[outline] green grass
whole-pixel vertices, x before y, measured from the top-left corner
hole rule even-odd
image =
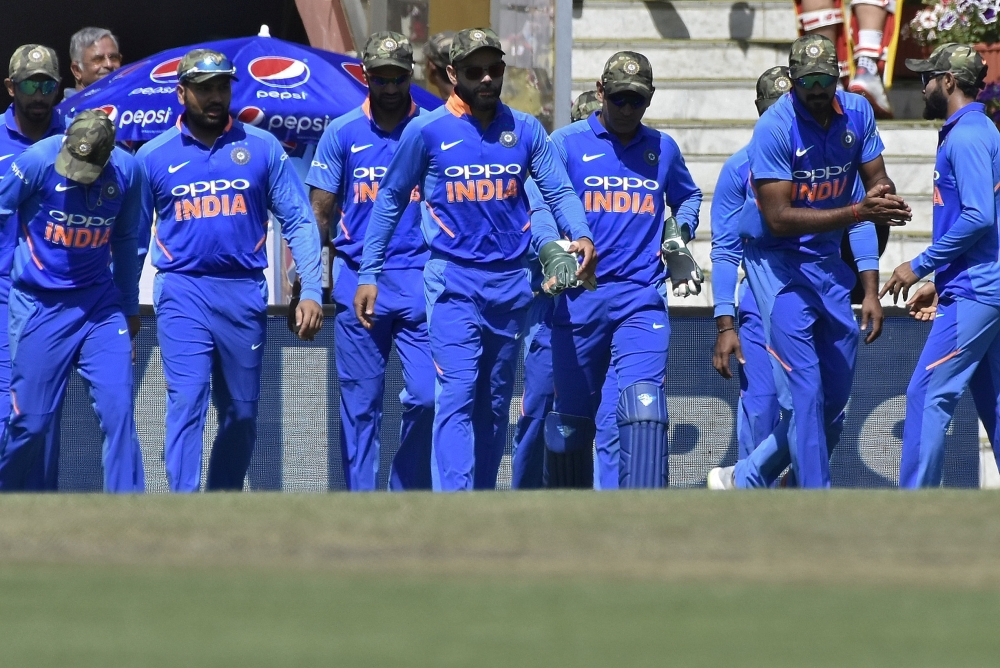
[[[956,666],[997,665],[996,619],[1000,618],[998,495],[978,492],[870,492],[711,494],[701,490],[653,493],[537,493],[456,495],[204,495],[192,497],[0,496],[0,663],[4,666],[503,666],[600,665]]]

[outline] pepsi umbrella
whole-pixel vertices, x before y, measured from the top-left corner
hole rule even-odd
[[[362,104],[367,94],[360,61],[354,58],[265,36],[256,36],[209,42],[167,50],[121,69],[60,103],[58,109],[70,119],[84,109],[102,108],[116,125],[118,141],[144,141],[152,139],[175,124],[183,109],[176,99],[177,67],[184,54],[195,48],[209,48],[226,54],[236,66],[238,81],[234,82],[231,108],[240,121],[271,131],[291,152],[297,146],[317,143],[325,127],[330,121]],[[441,105],[441,99],[413,85],[410,94],[419,106],[430,109]]]

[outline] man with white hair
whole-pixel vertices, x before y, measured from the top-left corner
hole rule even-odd
[[[65,89],[64,96],[68,98],[121,67],[122,61],[117,38],[107,29],[95,27],[85,27],[77,32],[71,37],[70,48],[71,70],[75,80],[75,87]]]

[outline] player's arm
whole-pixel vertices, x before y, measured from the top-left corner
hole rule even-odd
[[[144,178],[133,157],[122,149],[116,148],[114,152],[114,159],[121,162],[126,176],[126,186],[119,215],[115,219],[109,242],[113,263],[113,281],[121,294],[123,311],[128,320],[130,334],[133,338],[138,334],[141,322],[138,317],[139,309],[139,278],[141,270],[138,250],[139,228],[142,214]]]
[[[336,194],[341,192],[346,155],[338,132],[339,126],[331,124],[324,132],[320,140],[305,181],[310,188],[309,199],[319,230],[321,242],[325,242],[333,237],[330,224],[338,203]]]
[[[694,239],[699,222],[699,217],[703,194],[694,181],[678,147],[672,138],[664,135],[661,144],[664,149],[660,154],[669,157],[669,163],[666,176],[667,180],[667,186],[665,191],[666,201],[678,223],[682,228],[687,227],[688,239]]]
[[[730,366],[730,356],[735,355],[740,363],[745,363],[735,325],[736,306],[735,297],[739,265],[742,259],[742,242],[738,234],[738,219],[746,198],[746,177],[740,173],[731,162],[727,161],[720,173],[713,195],[711,209],[711,235],[712,285],[715,304],[715,314],[717,337],[713,357],[713,367],[725,378],[733,378]]]
[[[872,343],[880,336],[884,320],[884,316],[878,292],[879,266],[878,239],[874,224],[868,221],[855,224],[848,229],[848,239],[864,292],[862,304],[862,313],[861,330],[866,331],[872,325],[865,339],[866,343]],[[853,197],[855,202],[862,200],[865,192],[860,176],[855,182]]]
[[[321,283],[321,255],[318,229],[310,207],[304,185],[294,171],[287,165],[287,157],[277,140],[269,139],[268,197],[269,207],[280,227],[280,232],[290,248],[301,284],[301,298],[296,311],[296,321],[299,337],[304,340],[312,340],[321,327],[323,321]]]
[[[35,189],[31,184],[38,182],[39,166],[39,159],[35,157],[39,150],[31,147],[12,161],[0,183],[0,229],[4,229],[8,225],[14,225],[12,217],[17,211],[20,205],[31,196]]]
[[[560,238],[572,236],[570,232],[559,228],[550,208],[545,202],[533,180],[529,178],[525,182],[525,189],[529,203],[532,236],[531,243],[532,249],[542,266],[543,274],[542,289],[548,294],[553,296],[567,289],[584,285],[589,289],[596,289],[596,279],[592,276],[586,281],[581,281],[577,275],[579,268],[576,254],[580,252],[580,243],[574,242],[565,249],[559,242]]]

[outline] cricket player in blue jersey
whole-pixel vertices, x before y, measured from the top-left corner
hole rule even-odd
[[[207,481],[209,490],[242,490],[257,436],[257,412],[266,330],[267,286],[263,272],[267,265],[268,209],[273,213],[291,250],[302,285],[301,300],[297,308],[298,336],[310,341],[322,325],[319,235],[304,186],[290,166],[281,145],[272,135],[237,121],[228,114],[235,68],[225,54],[199,48],[186,54],[178,66],[178,98],[185,109],[176,126],[143,146],[137,154],[158,219],[153,229],[149,207],[144,212],[142,243],[152,238],[152,264],[158,269],[154,285],[154,301],[167,392],[165,466],[171,491],[190,492],[199,490],[202,466],[202,438],[211,385],[220,427],[211,452]]]
[[[59,68],[56,53],[50,48],[35,44],[27,44],[18,48],[11,58],[6,88],[13,101],[4,114],[4,127],[0,134],[0,180],[7,172],[7,166],[25,149],[43,138],[63,134],[65,121],[54,108],[58,95]],[[9,387],[10,379],[10,355],[7,333],[8,294],[10,289],[10,274],[19,226],[15,212],[9,225],[4,227],[9,236],[0,240],[0,444],[4,439],[10,411]],[[59,429],[49,431],[51,442],[46,445],[45,455],[36,459],[36,466],[25,485],[28,490],[56,490],[58,481]]]
[[[783,97],[758,120],[748,152],[758,211],[743,208],[739,234],[745,239],[744,262],[750,286],[761,313],[767,349],[771,356],[782,417],[774,432],[750,456],[725,473],[729,480],[715,488],[767,486],[760,459],[773,453],[773,448],[786,449],[799,486],[806,488],[830,487],[829,457],[842,429],[843,413],[851,390],[859,333],[849,300],[855,277],[839,255],[843,230],[864,221],[900,225],[911,217],[908,205],[894,193],[894,186],[885,172],[882,148],[870,106],[861,96],[836,91],[837,59],[834,44],[819,35],[808,35],[795,41],[788,60],[794,93]],[[876,270],[861,271],[866,294],[862,306],[862,331],[871,327],[865,342],[872,342],[881,334],[882,312],[878,296]],[[855,202],[854,185],[859,175],[867,192],[860,202]]]
[[[433,489],[443,491],[494,488],[506,438],[518,340],[532,295],[524,264],[529,243],[534,235],[550,291],[571,287],[592,274],[596,256],[582,209],[541,125],[533,117],[505,106],[499,99],[505,67],[500,39],[490,29],[461,30],[453,39],[448,73],[456,88],[446,105],[407,124],[380,188],[365,238],[355,306],[356,315],[366,328],[374,326],[378,277],[386,261],[388,245],[417,185],[423,197],[422,232],[432,254],[423,271],[429,334],[436,379],[432,466]],[[566,251],[558,243],[559,231],[542,219],[533,227],[524,182],[531,176],[561,228],[569,231],[573,242]],[[580,267],[573,254],[584,255]]]
[[[333,242],[336,253],[333,266],[336,317],[335,356],[340,386],[340,447],[348,490],[369,491],[376,487],[380,457],[380,439],[385,369],[394,340],[402,363],[405,387],[399,396],[403,409],[399,448],[390,467],[389,486],[392,490],[429,489],[435,370],[431,359],[422,286],[423,268],[430,254],[420,232],[419,190],[415,189],[387,251],[386,264],[378,279],[381,297],[372,330],[366,330],[355,317],[353,303],[365,234],[379,185],[406,125],[421,113],[408,95],[414,55],[408,38],[396,32],[378,32],[369,39],[361,56],[370,93],[362,107],[333,121],[324,131],[306,181],[311,187],[310,197],[322,237],[327,238],[332,213],[338,206],[342,212]]]
[[[950,43],[937,47],[927,60],[907,59],[906,66],[922,75],[926,119],[945,121],[940,133],[934,174],[933,243],[913,260],[899,265],[881,292],[907,298],[909,289],[921,278],[933,272],[938,303],[934,322],[907,390],[907,404],[899,482],[902,488],[934,487],[941,485],[946,433],[961,395],[969,385],[978,411],[996,451],[1000,441],[997,434],[1000,385],[1000,217],[1000,137],[978,98],[987,70],[980,55],[969,45]],[[911,311],[931,306],[936,292],[928,287],[909,300]]]
[[[115,146],[115,127],[103,111],[84,111],[73,122],[65,136],[42,139],[13,160],[0,186],[0,219],[4,228],[16,223],[20,226],[12,274],[9,322],[12,361],[10,426],[0,459],[0,491],[25,490],[49,441],[48,432],[59,429],[57,419],[72,367],[76,366],[88,386],[105,438],[103,457],[105,492],[141,492],[145,489],[142,460],[133,414],[132,338],[138,333],[138,233],[143,193],[142,174],[133,157]]]
[[[596,291],[568,290],[558,298],[552,320],[553,367],[556,393],[553,410],[546,419],[545,431],[549,476],[558,471],[563,486],[579,486],[592,470],[591,452],[596,429],[595,420],[609,363],[614,365],[618,380],[617,415],[620,442],[619,487],[663,487],[668,483],[667,450],[668,417],[664,387],[670,329],[665,301],[660,292],[666,278],[661,258],[667,264],[676,297],[699,293],[702,275],[685,244],[697,229],[702,194],[694,183],[676,143],[670,137],[640,123],[654,92],[652,69],[645,55],[625,50],[610,57],[596,86],[603,105],[601,112],[554,132],[552,140],[584,205],[601,256]]]

